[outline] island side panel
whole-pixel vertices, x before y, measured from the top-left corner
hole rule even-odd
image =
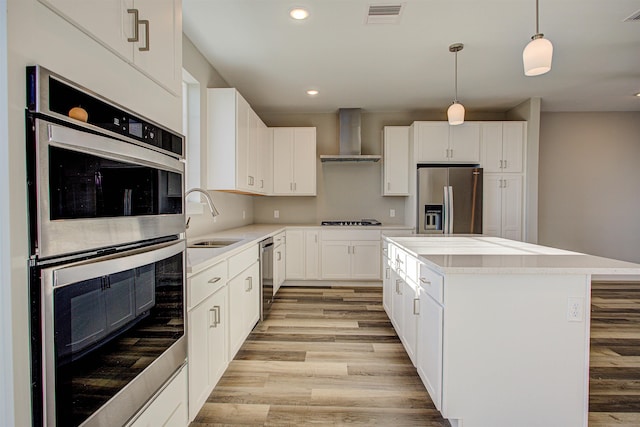
[[[590,275],[478,275],[446,274],[444,286],[443,415],[453,420],[459,419],[464,427],[504,426],[517,425],[521,427],[549,425],[586,426],[588,417],[588,398]],[[583,304],[582,321],[568,321],[568,298],[580,298]]]

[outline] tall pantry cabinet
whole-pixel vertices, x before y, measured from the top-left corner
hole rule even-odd
[[[482,122],[481,127],[481,164],[484,170],[483,227],[483,233],[488,235],[516,240],[522,240],[524,236],[524,201],[526,137],[526,122]]]

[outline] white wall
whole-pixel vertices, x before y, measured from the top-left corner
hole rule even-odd
[[[11,286],[10,288],[11,278],[10,270],[11,260],[9,234],[9,221],[10,215],[8,203],[1,203],[0,208],[0,322],[3,326],[0,330],[0,425],[7,426],[14,426],[14,413],[12,339]],[[7,52],[7,31],[6,0],[0,0],[0,200],[8,200],[10,193],[9,180],[8,135]]]
[[[0,211],[2,237],[2,304],[9,306],[2,313],[11,317],[10,323],[11,343],[5,363],[12,360],[13,383],[8,384],[13,394],[13,419],[6,425],[31,426],[28,272],[27,268],[28,250],[26,190],[24,115],[25,105],[25,66],[39,64],[172,129],[181,131],[181,99],[172,95],[58,16],[36,0],[7,0],[7,23],[1,27],[7,33],[7,65],[7,94],[1,98],[8,101],[8,125],[0,127],[9,137],[0,137],[0,156],[7,166],[2,168],[2,209],[9,209],[7,219],[5,211]],[[3,330],[8,331],[8,323],[3,323]],[[11,252],[7,260],[6,247]],[[0,116],[5,116],[1,107]]]
[[[189,237],[253,223],[254,218],[253,197],[244,195],[210,191],[211,196],[217,209],[221,212],[214,220],[206,207],[201,214],[192,214],[187,235]],[[200,83],[200,131],[201,143],[200,158],[201,186],[206,188],[207,163],[207,147],[206,143],[207,127],[207,88],[216,87],[230,87],[215,69],[207,61],[188,38],[183,35],[183,68]]]
[[[640,262],[640,138],[640,112],[620,112],[616,113],[542,113],[540,132],[539,207],[539,243],[612,258]]]

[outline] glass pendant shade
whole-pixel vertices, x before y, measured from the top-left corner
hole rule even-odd
[[[450,125],[458,125],[464,123],[465,109],[463,105],[455,101],[447,110],[448,121]]]
[[[533,38],[526,46],[523,52],[523,59],[524,71],[526,76],[537,76],[548,72],[551,68],[553,52],[553,45],[548,39],[543,38],[541,34],[537,34]]]

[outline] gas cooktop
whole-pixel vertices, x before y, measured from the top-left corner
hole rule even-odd
[[[360,220],[338,220],[322,221],[320,225],[327,226],[378,226],[382,224],[374,219],[362,219]]]

